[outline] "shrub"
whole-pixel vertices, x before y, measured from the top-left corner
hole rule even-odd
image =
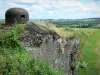
[[[51,67],[46,63],[44,63],[44,62],[29,56],[24,48],[20,43],[18,39],[19,39],[20,36],[18,35],[24,30],[24,26],[23,25],[21,29],[20,26],[14,26],[10,31],[6,33],[6,36],[0,39],[0,75],[62,75],[64,74],[60,71]]]

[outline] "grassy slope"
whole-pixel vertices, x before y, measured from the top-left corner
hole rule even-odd
[[[70,29],[66,28],[66,30],[68,30],[69,32],[69,30],[73,32],[78,39],[80,39],[81,47],[80,62],[83,63],[84,61],[89,64],[86,66],[88,67],[84,68],[79,67],[77,72],[78,74],[76,75],[100,75],[100,30],[98,29],[92,29],[82,28],[84,29],[80,28],[79,29],[77,28]]]
[[[82,62],[82,61],[86,61],[88,64],[87,67],[84,69],[84,68],[81,68],[78,70],[78,75],[99,75],[100,72],[100,69],[99,68],[100,68],[100,65],[98,65],[99,62],[98,60],[99,60],[99,56],[98,53],[100,50],[98,50],[98,52],[97,52],[97,50],[96,50],[98,45],[97,44],[100,44],[100,41],[99,40],[100,40],[100,35],[99,34],[100,34],[100,30],[95,30],[95,32],[93,33],[93,35],[89,36],[89,38],[87,39],[86,44],[83,46],[82,51],[84,54],[83,54],[83,57],[80,60]],[[100,48],[97,48],[100,49]],[[99,41],[99,42],[98,42]]]
[[[39,21],[41,22],[33,22],[35,23],[42,26],[43,27],[49,30],[57,33],[60,37],[65,38],[70,38],[74,36],[72,32],[64,30],[64,28],[59,28],[55,26],[57,25],[50,23],[43,22]]]

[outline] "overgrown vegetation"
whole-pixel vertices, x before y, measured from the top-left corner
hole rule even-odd
[[[30,57],[24,48],[20,43],[19,40],[20,36],[19,34],[24,31],[24,29],[25,25],[15,25],[14,27],[9,30],[9,27],[6,33],[3,30],[3,33],[1,29],[0,33],[4,34],[6,35],[2,35],[0,34],[2,37],[0,39],[0,75],[64,75],[60,70],[56,69],[50,67],[49,64],[46,63],[40,60],[36,59],[35,59],[32,57]]]
[[[100,43],[99,39],[100,41],[100,34],[99,36],[100,30],[95,30],[93,34],[89,36],[84,45],[81,49],[81,50],[83,54],[80,60],[81,63],[84,61],[88,63],[87,67],[82,69],[83,68],[79,68],[78,71],[78,75],[85,75],[83,74],[88,75],[90,74],[91,75],[99,75],[100,73],[100,63],[99,65],[100,61],[99,63],[100,58],[100,54],[98,54],[100,51],[100,46],[99,48]]]
[[[60,37],[65,38],[70,38],[74,36],[73,32],[67,31],[63,29],[56,27],[56,25],[51,23],[47,23],[42,21],[37,21],[39,22],[34,22],[44,27],[49,30],[56,32]]]
[[[77,71],[77,75],[99,75],[100,73],[100,34],[99,36],[100,30],[98,29],[91,29],[87,28],[89,29],[85,28],[78,28],[80,29],[76,28],[71,29],[73,28],[67,28],[64,30],[72,31],[79,40],[80,38],[80,50],[81,48],[80,59],[79,61],[82,65],[84,61],[85,62],[87,63],[87,67],[86,68],[82,68],[81,65],[79,67]]]

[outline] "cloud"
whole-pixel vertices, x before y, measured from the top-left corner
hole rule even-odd
[[[92,0],[95,2],[100,2],[100,0]]]
[[[4,15],[5,14],[3,10],[0,10],[0,15]]]
[[[4,18],[5,16],[4,17],[5,13],[3,10],[0,10],[0,18]]]
[[[100,16],[100,4],[99,0],[90,0],[86,1],[76,0],[5,0],[6,2],[4,4],[2,3],[5,2],[0,0],[0,6],[3,4],[3,5],[2,9],[2,10],[6,10],[5,11],[10,8],[13,7],[20,7],[25,9],[28,10],[28,11],[31,16],[31,19],[33,15],[33,18],[40,18],[38,17],[43,18],[41,17],[45,18],[43,17],[48,18],[46,17],[50,18],[48,17],[52,18],[50,17],[55,18],[53,17],[58,18],[69,18],[67,17],[71,18],[71,17],[75,18],[76,17],[77,19],[77,15],[79,17],[84,17],[85,15],[87,16],[91,16],[89,15],[94,16],[98,16],[96,15]]]
[[[38,0],[8,0],[6,1],[16,2],[27,3],[33,3],[37,1]]]
[[[99,6],[95,3],[87,3],[89,4],[84,4],[84,11],[89,12],[100,12],[100,6]]]
[[[0,18],[4,18],[5,12],[2,8],[3,4],[3,1],[0,0]]]
[[[96,6],[96,5],[92,3],[88,3],[84,4],[82,2],[74,0],[44,0],[46,1],[42,0],[14,0],[13,3],[12,3],[8,3],[13,6],[20,7],[25,7],[26,9],[26,6],[25,6],[17,4],[14,3],[15,2],[29,3],[33,4],[32,5],[32,7],[28,7],[27,5],[28,8],[35,10],[33,9],[38,10],[40,10],[41,11],[47,8],[55,8],[59,10],[63,10],[61,9],[68,11],[66,12],[71,12],[72,10],[72,12],[77,9],[81,9],[80,10],[85,12],[88,11],[99,11],[98,6]],[[39,3],[36,5],[34,5],[35,2]],[[63,9],[64,8],[66,9]]]
[[[2,6],[3,2],[0,0],[0,8]]]
[[[26,8],[27,6],[28,5],[23,5],[12,2],[7,2],[7,5],[10,7],[21,7],[24,8],[22,7]]]

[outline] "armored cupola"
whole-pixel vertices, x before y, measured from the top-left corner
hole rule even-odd
[[[7,10],[5,14],[5,22],[7,25],[12,24],[16,24],[14,23],[21,24],[25,24],[28,20],[29,22],[29,15],[27,11],[25,9],[21,8],[11,8]]]

